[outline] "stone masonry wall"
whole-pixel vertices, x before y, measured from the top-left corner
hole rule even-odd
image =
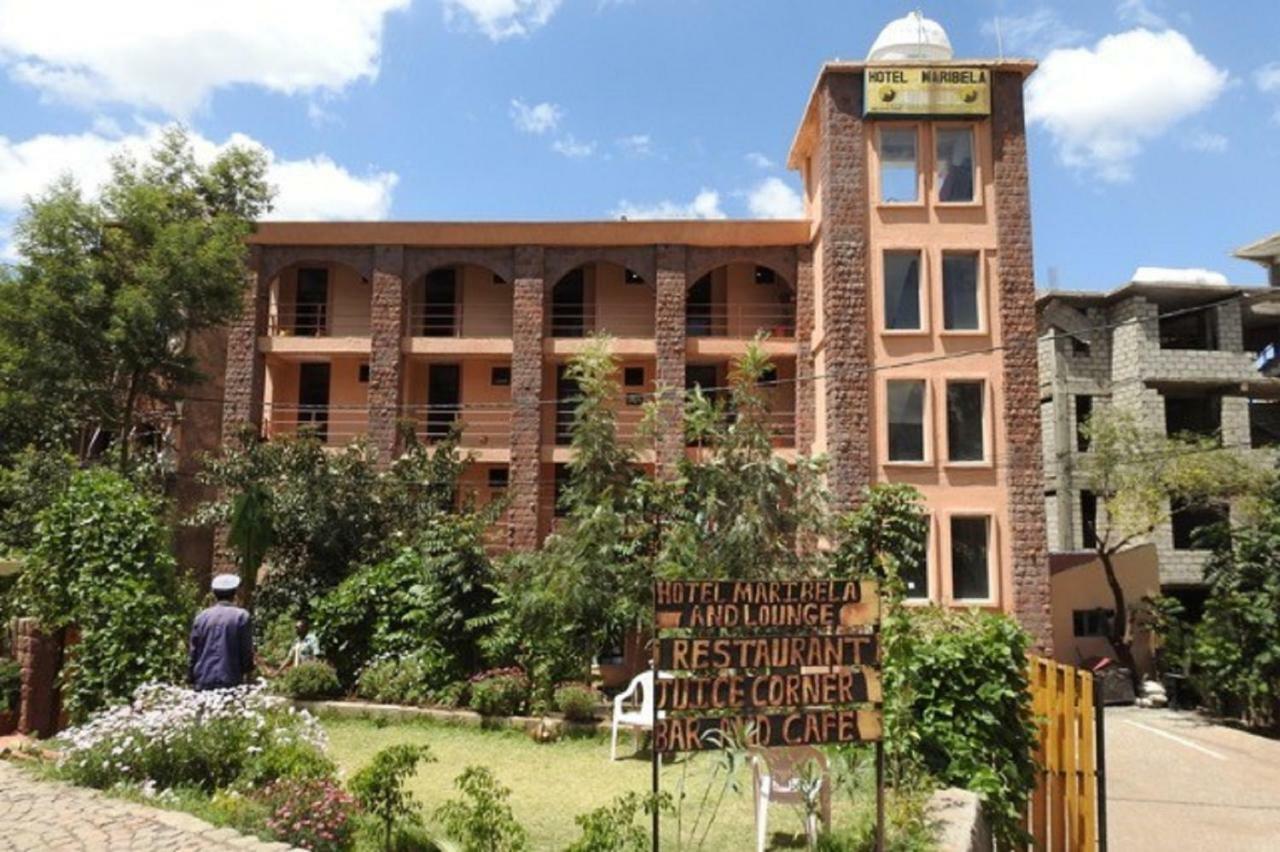
[[[1004,344],[1004,413],[1012,546],[1013,604],[1016,617],[1033,638],[1041,653],[1052,654],[1052,632],[1045,520],[1043,460],[1039,419],[1027,414],[1038,409],[1039,400],[1033,256],[1022,76],[1014,73],[996,73],[993,82],[993,153],[998,235],[999,300]]]
[[[511,457],[509,475],[511,546],[516,549],[529,550],[538,547],[539,491],[538,483],[541,461],[541,398],[542,394],[544,313],[546,293],[543,276],[543,250],[539,247],[522,246],[516,248],[514,260]]]
[[[656,450],[658,472],[664,476],[673,476],[684,453],[683,424],[683,394],[685,382],[686,342],[685,312],[687,289],[686,269],[687,253],[685,247],[663,245],[656,249],[656,384],[664,393],[661,403],[659,432]]]
[[[375,248],[371,287],[371,348],[368,393],[369,438],[383,463],[388,463],[395,458],[399,443],[398,426],[402,398],[404,359],[402,348],[407,298],[407,289],[404,284],[404,248],[399,246],[379,246]]]
[[[804,456],[811,453],[815,435],[815,417],[814,358],[812,348],[812,336],[814,328],[814,280],[813,257],[811,249],[804,247],[797,251],[795,304],[796,310],[796,363],[795,412],[796,448],[798,455]]]

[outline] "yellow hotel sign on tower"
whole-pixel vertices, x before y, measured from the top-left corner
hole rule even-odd
[[[871,116],[984,116],[990,114],[990,72],[983,68],[949,66],[937,67],[875,66],[865,69],[865,114]]]

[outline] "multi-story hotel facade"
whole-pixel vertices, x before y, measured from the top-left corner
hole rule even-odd
[[[269,438],[311,426],[332,446],[364,437],[388,460],[397,453],[403,422],[431,441],[460,423],[462,448],[475,459],[466,476],[474,490],[508,495],[505,541],[512,548],[536,548],[553,524],[555,482],[571,452],[564,435],[565,364],[596,331],[610,335],[624,392],[618,420],[623,439],[635,435],[641,397],[663,387],[659,435],[639,456],[652,475],[665,475],[686,452],[679,388],[724,385],[729,365],[762,330],[777,373],[769,391],[777,452],[784,456],[826,454],[829,485],[838,506],[849,507],[874,482],[907,482],[923,492],[930,515],[928,571],[912,580],[912,596],[948,605],[970,605],[1014,613],[1042,644],[1048,643],[1048,586],[1023,85],[1034,64],[1015,60],[952,61],[936,24],[912,21],[907,28],[922,50],[894,53],[891,24],[868,62],[828,62],[818,74],[788,158],[804,184],[805,218],[791,221],[702,221],[262,223],[252,238],[243,316],[228,334],[222,426],[224,440],[248,425]]]

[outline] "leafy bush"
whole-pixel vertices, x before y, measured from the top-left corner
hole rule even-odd
[[[474,676],[470,681],[470,705],[472,709],[484,716],[513,716],[522,714],[526,708],[530,693],[530,684],[523,671],[517,668],[491,670]]]
[[[218,790],[210,797],[198,815],[206,817],[216,825],[230,827],[242,833],[266,837],[270,835],[270,830],[266,825],[271,813],[267,806],[256,798],[237,790]]]
[[[271,741],[249,757],[235,783],[236,788],[251,789],[259,788],[280,779],[318,780],[333,777],[337,771],[336,765],[326,753],[305,740],[285,739]]]
[[[16,660],[0,659],[0,712],[17,711],[20,703],[21,677],[21,668]]]
[[[571,683],[560,686],[555,693],[554,700],[555,708],[571,721],[581,721],[585,722],[594,720],[596,714],[599,708],[599,695],[593,688],[584,684]]]
[[[363,809],[379,820],[383,828],[383,844],[385,849],[391,849],[393,830],[398,822],[416,822],[419,818],[420,805],[405,788],[405,780],[415,772],[419,761],[434,761],[427,746],[396,744],[383,749],[375,754],[371,762],[356,773],[348,785]]]
[[[453,668],[450,662],[424,650],[410,656],[378,660],[365,668],[357,679],[356,692],[360,697],[373,702],[414,706],[435,702],[449,684]]]
[[[316,700],[337,697],[343,692],[335,668],[326,662],[315,660],[302,662],[288,669],[274,681],[273,686],[276,691],[291,698],[302,700]]]
[[[332,779],[304,779],[286,778],[273,783],[261,791],[258,798],[267,805],[270,813],[265,824],[276,840],[317,852],[340,852],[350,847],[355,827],[353,819],[357,810],[356,800]]]
[[[289,659],[290,652],[298,638],[295,619],[288,613],[283,613],[268,621],[255,619],[255,650],[266,665],[274,669],[284,665]]]
[[[910,715],[898,743],[933,776],[945,784],[963,787],[980,794],[997,838],[1012,845],[1021,836],[1020,819],[1035,782],[1034,749],[1037,737],[1030,706],[1026,666],[1028,635],[1008,616],[972,611],[923,608],[902,613],[909,623],[885,662],[885,693],[901,695],[902,703],[893,706]],[[887,719],[887,727],[898,725]]]
[[[59,736],[63,747],[58,771],[75,783],[102,789],[119,784],[149,783],[160,789],[191,787],[209,791],[228,786],[252,769],[255,782],[270,782],[272,772],[298,765],[300,750],[309,750],[324,759],[325,736],[319,724],[309,714],[279,705],[258,686],[199,692],[166,685],[149,684],[137,689],[132,702],[102,712],[80,726],[69,729]],[[255,754],[269,754],[280,748],[282,753],[255,764]]]
[[[74,719],[111,702],[126,699],[141,683],[178,680],[186,673],[185,636],[195,602],[189,587],[179,584],[170,547],[170,531],[162,519],[162,506],[113,471],[97,468],[75,474],[63,495],[38,516],[37,538],[19,582],[19,604],[51,633],[75,626],[83,640],[69,648],[61,677],[65,704]]]
[[[582,834],[565,852],[644,852],[651,847],[650,827],[636,823],[636,818],[641,812],[652,813],[652,799],[641,796],[635,792],[629,792],[616,798],[608,804],[587,813],[576,816],[574,821],[582,828]]]
[[[0,468],[0,556],[11,551],[24,551],[33,546],[36,540],[36,516],[59,498],[76,470],[74,457],[59,452],[42,452],[32,448],[27,448],[17,454],[9,466]]]
[[[479,668],[478,629],[471,620],[490,611],[493,598],[487,587],[492,570],[483,546],[484,523],[475,516],[459,518],[439,515],[422,528],[418,542],[402,548],[392,557],[357,571],[321,600],[314,613],[317,632],[327,656],[339,662],[339,674],[349,684],[358,671],[379,656],[402,657],[417,653],[432,671],[429,688],[436,688]]]
[[[462,800],[450,800],[436,809],[435,816],[450,838],[459,842],[465,852],[520,852],[529,848],[528,834],[515,819],[507,800],[511,791],[499,784],[486,767],[470,766],[454,782],[464,795]]]

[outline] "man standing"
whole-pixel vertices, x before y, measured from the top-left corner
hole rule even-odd
[[[241,685],[246,674],[254,668],[254,661],[251,617],[247,611],[234,605],[234,599],[240,583],[239,577],[233,574],[221,574],[214,577],[211,586],[216,604],[204,610],[197,616],[192,628],[190,640],[189,677],[195,689],[204,690],[229,688]]]

